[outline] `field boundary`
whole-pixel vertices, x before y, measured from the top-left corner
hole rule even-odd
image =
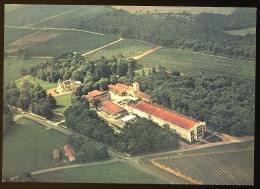
[[[162,48],[162,46],[158,46],[158,47],[151,49],[139,55],[134,57],[135,60],[137,60],[143,57],[156,51]]]
[[[94,32],[93,32],[86,30],[66,28],[57,28],[43,27],[39,28],[31,27],[24,27],[12,26],[4,25],[4,27],[12,28],[17,29],[37,29],[50,30],[65,31],[73,31],[82,32],[98,35],[103,35],[105,34]]]
[[[42,22],[56,17],[66,14],[70,12],[72,12],[78,9],[83,8],[83,7],[84,6],[80,7],[64,12],[58,14],[44,19],[36,22],[28,25],[26,26],[23,27],[29,27]]]
[[[125,39],[121,38],[117,40],[106,45],[102,46],[98,48],[87,52],[82,54],[82,56],[87,56],[89,54],[93,53],[106,47],[110,46],[123,40]]]

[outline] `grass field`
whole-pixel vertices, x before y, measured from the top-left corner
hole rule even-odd
[[[82,6],[82,7],[73,11],[67,13],[41,22],[37,24],[33,25],[33,27],[46,27],[65,28],[77,28],[79,25],[82,17],[83,18],[84,16],[84,20],[90,19],[94,17],[99,16],[106,13],[111,10],[102,6]]]
[[[29,68],[39,64],[48,60],[46,59],[39,59],[35,58],[27,59],[21,60],[23,59],[13,58],[9,57],[4,59],[4,83],[8,83],[14,80],[19,79],[25,76],[20,73],[21,68],[29,69]]]
[[[57,103],[57,107],[54,111],[54,112],[63,114],[66,109],[71,105],[71,95],[73,94],[66,94],[66,95],[55,97]]]
[[[222,139],[214,135],[211,136],[207,139],[205,140],[211,143],[219,142],[224,141]]]
[[[20,119],[16,124],[12,130],[4,136],[3,141],[3,162],[2,167],[5,173],[9,174],[11,176],[17,175],[23,173],[23,171],[32,171],[52,167],[56,166],[52,157],[53,149],[63,147],[66,143],[66,137],[62,135],[50,130],[46,130],[44,126],[38,125],[38,124],[25,119]]]
[[[149,44],[134,40],[128,39],[124,39],[124,40],[119,42],[115,44],[100,50],[86,56],[85,58],[88,59],[97,59],[103,56],[107,58],[111,58],[111,56],[116,56],[120,54],[124,55],[126,57],[134,57],[140,54],[156,47],[156,45]]]
[[[118,37],[120,36],[105,35],[103,36],[86,33],[82,32],[72,31],[57,31],[49,30],[46,32],[56,32],[61,34],[63,34],[59,36],[36,46],[29,48],[28,49],[29,52],[31,56],[53,56],[58,53],[64,51],[70,51],[75,52],[84,53],[102,46],[112,42],[120,38]]]
[[[40,84],[44,90],[46,90],[57,87],[59,85],[56,83],[51,83],[47,81],[44,81],[40,79],[33,77],[28,77],[30,78],[26,78],[30,83],[35,84]],[[17,87],[20,87],[21,81],[19,80],[20,81],[16,81],[16,83]]]
[[[32,178],[38,182],[57,182],[90,183],[134,183],[159,184],[163,184],[163,182],[144,173],[139,171],[132,167],[128,165],[124,164],[120,162],[115,163],[100,165],[90,166],[86,167],[67,170],[56,172],[45,174],[35,176]]]
[[[77,8],[82,7],[79,5],[71,5],[67,6],[61,5],[25,5],[20,8],[10,12],[5,15],[5,23],[6,25],[15,26],[26,26],[40,21],[56,15]],[[6,8],[9,9],[8,6],[10,5],[6,5]]]
[[[21,38],[31,34],[35,32],[39,31],[39,29],[26,29],[18,28],[20,29],[14,28],[4,27],[4,44],[5,46]]]
[[[228,33],[232,35],[236,35],[245,36],[247,34],[256,34],[256,28],[254,27],[250,28],[242,29],[238,30],[234,30],[226,31]]]
[[[247,78],[254,79],[255,75],[255,62],[252,62],[244,60],[225,58],[214,56],[206,55],[179,50],[171,48],[162,48],[138,60],[138,63],[142,64],[145,67],[156,67],[159,65],[165,66],[164,67],[169,70],[176,70],[180,72],[185,74],[206,73],[212,75],[226,75],[238,77],[243,77]]]
[[[25,5],[19,4],[7,4],[7,6],[6,4],[4,8],[5,10],[5,14],[9,13],[10,12],[20,8],[24,6]]]

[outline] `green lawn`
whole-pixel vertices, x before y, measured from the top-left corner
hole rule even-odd
[[[226,31],[228,33],[232,35],[236,35],[245,36],[247,34],[256,34],[256,28],[254,27],[250,28],[242,29],[238,30],[234,30]]]
[[[136,169],[128,165],[124,164],[120,162],[108,164],[102,165],[97,165],[80,168],[72,169],[56,172],[45,174],[35,176],[32,178],[38,182],[58,182],[81,183],[132,183],[159,184],[163,184],[163,181],[161,181]]]
[[[176,70],[182,73],[186,74],[205,73],[213,75],[226,75],[230,76],[243,77],[247,78],[254,79],[255,75],[255,62],[245,61],[247,60],[242,60],[227,58],[223,58],[215,56],[206,55],[179,50],[171,48],[162,48],[138,60],[139,63],[146,67],[155,67],[161,65],[170,70]]]
[[[7,83],[8,83],[14,80],[19,79],[25,76],[20,73],[21,68],[29,69],[29,68],[37,65],[43,62],[45,62],[49,59],[40,59],[34,58],[22,60],[23,59],[13,58],[5,58],[4,61],[4,82]]]
[[[5,173],[11,176],[23,173],[23,171],[33,171],[53,167],[55,166],[55,164],[52,157],[53,149],[59,148],[63,147],[66,143],[66,137],[62,135],[50,130],[46,130],[45,127],[38,124],[25,119],[20,119],[16,124],[12,130],[3,137],[3,162],[2,167]]]
[[[223,141],[221,138],[214,135],[211,136],[205,140],[212,143],[219,142]]]
[[[4,45],[7,45],[19,39],[28,35],[36,32],[40,30],[38,29],[26,29],[18,28],[20,29],[14,28],[4,27]]]
[[[44,81],[40,79],[33,77],[28,77],[30,78],[26,78],[30,83],[35,84],[36,84],[36,83],[41,85],[44,90],[46,90],[57,87],[59,85],[56,83],[51,83],[47,81]],[[17,88],[18,87],[20,87],[21,81],[19,80],[20,81],[16,81]]]
[[[64,51],[71,51],[75,52],[84,53],[89,51],[95,49],[119,39],[119,36],[107,35],[102,36],[98,35],[91,34],[83,32],[73,31],[56,31],[50,30],[45,32],[56,32],[61,34],[63,34],[43,43],[30,48],[28,48],[30,55],[35,56],[53,56],[58,53]]]
[[[107,58],[111,58],[112,55],[116,56],[120,54],[124,55],[126,57],[134,57],[140,54],[156,47],[156,46],[151,44],[145,43],[139,41],[127,39],[123,39],[125,40],[119,42],[115,44],[100,50],[90,54],[86,56],[86,59],[97,59],[103,56]]]
[[[5,15],[5,23],[6,25],[15,26],[26,26],[48,18],[64,12],[69,11],[73,9],[78,8],[81,6],[79,5],[70,5],[66,6],[62,5],[26,5],[22,7],[6,14]],[[9,5],[5,6],[8,7],[8,6]]]
[[[71,105],[71,95],[73,94],[66,94],[66,95],[55,97],[57,104],[58,107],[54,110],[54,112],[63,114],[66,109]]]

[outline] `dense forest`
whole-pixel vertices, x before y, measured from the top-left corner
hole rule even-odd
[[[50,120],[53,116],[52,108],[53,110],[56,106],[56,101],[54,97],[50,94],[47,95],[46,91],[42,89],[42,87],[38,84],[33,84],[31,83],[27,80],[23,80],[19,89],[16,85],[15,82],[9,83],[11,84],[6,85],[4,90],[5,92],[4,97],[7,104],[20,108],[25,111],[28,110],[32,111],[32,112],[45,117]]]
[[[181,13],[161,13],[131,14],[124,10],[119,10],[111,8],[114,11],[111,11],[102,16],[84,20],[83,18],[78,28],[98,32],[110,34],[119,34],[124,38],[137,39],[168,47],[178,48],[190,50],[195,52],[199,52],[236,58],[255,60],[256,52],[255,48],[256,42],[256,35],[247,34],[246,36],[241,36],[231,35],[225,32],[225,30],[241,29],[256,26],[256,10],[241,8],[237,8],[232,14],[227,15],[208,13],[202,13],[198,15],[193,15],[185,12]]]
[[[154,123],[145,119],[139,119],[133,124],[127,125],[124,129],[124,133],[118,135],[114,134],[114,130],[108,125],[108,123],[99,118],[95,110],[91,110],[87,101],[83,98],[74,96],[72,99],[73,104],[64,112],[67,127],[77,131],[82,134],[88,137],[97,141],[105,143],[105,144],[113,147],[122,152],[126,152],[130,154],[135,154],[161,150],[166,149],[179,149],[179,136],[176,134],[169,131],[158,126]],[[84,158],[84,154],[80,151],[81,156]]]
[[[86,137],[85,137],[81,135],[77,135],[73,134],[75,135],[70,135],[68,138],[68,142],[71,146],[72,145],[76,152],[76,160],[80,162],[80,163],[87,162],[95,161],[104,160],[108,159],[109,157],[107,150],[107,147],[104,146],[96,142],[92,141]]]
[[[4,98],[3,103],[3,134],[5,134],[10,131],[12,127],[14,124],[13,115]]]
[[[134,77],[134,81],[140,82],[141,91],[142,90],[156,98],[158,104],[182,114],[186,115],[201,121],[206,121],[207,127],[212,130],[229,134],[235,136],[254,135],[255,97],[255,87],[252,81],[223,76],[215,77],[217,76],[211,76],[204,74],[189,76],[188,75],[180,76],[178,72],[167,73],[164,69],[157,71],[154,68],[147,76],[143,75]]]
[[[246,80],[242,78],[232,78],[232,76],[213,76],[205,74],[193,75],[180,75],[179,71],[174,70],[168,74],[161,65],[157,69],[152,68],[146,76],[144,70],[141,74],[137,74],[133,71],[137,63],[136,60],[125,58],[121,55],[107,59],[104,56],[97,60],[91,61],[87,61],[78,55],[69,52],[67,53],[62,53],[52,60],[33,68],[28,71],[33,70],[33,74],[41,78],[43,72],[51,81],[56,81],[60,78],[67,79],[72,78],[83,82],[83,86],[79,87],[75,92],[72,104],[80,99],[81,96],[95,89],[106,90],[108,84],[114,84],[118,82],[130,85],[135,81],[140,83],[141,91],[146,92],[157,99],[157,103],[169,109],[201,121],[206,121],[207,127],[215,131],[222,132],[236,136],[254,135],[255,95],[254,93],[255,89],[254,82],[250,80]],[[68,122],[71,127],[78,124],[77,122],[73,123],[76,119],[72,120],[68,117]],[[106,139],[100,136],[100,140],[110,144],[109,137]],[[90,113],[90,117],[97,119],[96,113]],[[53,67],[58,67],[59,71],[51,69]],[[97,124],[104,124],[97,121]],[[73,116],[77,116],[72,112]]]

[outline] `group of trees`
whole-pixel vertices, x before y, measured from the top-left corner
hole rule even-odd
[[[9,108],[5,99],[3,101],[3,134],[5,134],[9,131],[10,131],[11,128],[14,124],[13,115]]]
[[[91,61],[86,61],[81,55],[70,52],[64,52],[59,54],[51,60],[31,68],[28,70],[28,74],[29,74],[45,81],[46,80],[50,82],[56,82],[60,79],[66,80],[70,78],[74,80],[80,81],[84,84],[80,88],[79,86],[76,92],[79,96],[86,94],[94,89],[107,90],[107,86],[111,83],[117,83],[118,79],[122,78],[125,76],[129,76],[133,77],[135,75],[134,71],[136,64],[136,60],[129,58],[124,58],[122,55],[114,56],[110,59],[106,59],[105,57],[101,57],[100,59]]]
[[[247,34],[246,36],[237,36],[228,34],[225,30],[246,28],[256,26],[256,12],[252,10],[242,9],[238,8],[233,14],[227,15],[207,13],[202,13],[198,15],[193,15],[185,12],[176,14],[170,13],[161,13],[131,14],[124,10],[119,10],[111,8],[113,10],[105,14],[97,19],[96,17],[90,19],[82,20],[78,28],[98,32],[113,34],[120,34],[122,37],[127,38],[137,39],[168,47],[178,48],[212,54],[244,59],[255,59],[256,52],[255,48],[256,42],[256,35]]]
[[[128,125],[124,127],[124,132],[120,134],[114,134],[114,131],[105,121],[98,117],[96,111],[89,109],[89,105],[87,101],[80,97],[73,95],[72,100],[73,103],[64,113],[65,118],[67,127],[77,131],[84,135],[88,137],[104,143],[122,152],[133,154],[155,151],[166,149],[175,149],[179,148],[179,136],[176,134],[166,129],[161,128],[161,127],[154,123],[145,119],[139,119],[133,123]],[[86,150],[93,147],[82,144],[85,142],[79,142],[73,146],[82,146],[82,148],[78,147],[75,149],[81,151],[79,155],[80,159],[84,159],[84,153],[87,154]],[[78,142],[83,140],[77,139]],[[99,154],[95,152],[97,155]]]
[[[163,69],[158,71],[154,71],[146,76],[142,75],[135,77],[133,81],[139,81],[141,90],[144,91],[157,99],[157,103],[169,109],[173,110],[201,121],[206,121],[207,127],[215,131],[222,132],[235,136],[254,135],[255,97],[255,88],[253,80],[246,80],[242,78],[234,78],[226,76],[210,76],[206,74],[200,74],[191,76],[187,75],[180,76],[177,72],[168,73]]]
[[[50,94],[47,95],[46,91],[42,89],[42,87],[38,84],[33,84],[28,81],[29,80],[24,80],[21,82],[21,86],[19,89],[16,85],[15,82],[11,82],[11,83],[5,86],[5,99],[8,104],[13,106],[18,107],[26,111],[27,110],[31,110],[32,112],[45,117],[50,120],[53,116],[52,108],[53,110],[56,106],[56,101],[54,97]]]
[[[102,160],[108,159],[109,156],[107,151],[107,147],[106,147],[83,136],[79,135],[70,135],[68,138],[68,143],[72,145],[76,152],[76,160],[80,162],[80,163],[85,162],[89,162],[93,161]]]

